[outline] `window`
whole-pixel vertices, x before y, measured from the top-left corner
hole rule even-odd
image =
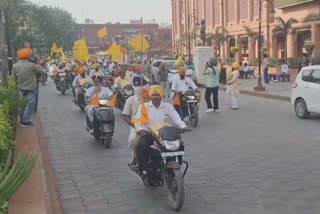
[[[302,80],[307,82],[311,82],[310,81],[312,70],[302,70]]]
[[[313,71],[311,78],[311,82],[318,84],[320,84],[320,69],[317,69]]]

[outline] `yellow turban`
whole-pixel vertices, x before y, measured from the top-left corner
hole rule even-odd
[[[187,70],[187,68],[185,67],[181,67],[178,69],[178,73],[181,74],[185,74]]]
[[[161,97],[161,99],[164,95],[164,90],[162,86],[158,85],[153,85],[149,87],[149,94],[150,98],[153,94],[159,94]]]
[[[232,65],[232,68],[236,70],[239,70],[240,68],[240,64],[238,62],[234,62]]]

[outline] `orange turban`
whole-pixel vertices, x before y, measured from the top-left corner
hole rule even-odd
[[[137,73],[141,73],[142,69],[142,67],[140,65],[134,64],[132,65],[131,66],[132,70]]]
[[[18,50],[17,53],[18,58],[23,59],[28,59],[30,58],[32,54],[32,50],[29,48],[22,48]]]

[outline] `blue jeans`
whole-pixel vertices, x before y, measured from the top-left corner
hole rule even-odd
[[[279,82],[281,77],[282,79],[285,73],[283,72],[279,73],[277,75],[277,79]]]
[[[269,80],[268,69],[264,69],[264,80],[265,84],[269,84]]]
[[[20,88],[20,93],[22,96],[24,98],[28,100],[28,104],[23,108],[22,108],[20,113],[21,119],[21,123],[32,123],[32,116],[35,110],[36,100],[36,95],[37,91],[36,89],[32,90],[21,90]]]

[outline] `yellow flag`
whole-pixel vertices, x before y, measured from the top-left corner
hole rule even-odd
[[[183,55],[181,55],[181,57],[180,55],[174,64],[174,66],[178,66],[182,64],[183,60]]]
[[[130,41],[129,43],[133,48],[135,52],[142,52],[150,48],[150,45],[148,41],[141,32],[140,34],[139,34]]]
[[[107,34],[108,36],[108,31],[106,27],[104,27],[97,32],[97,33],[100,38],[102,38],[106,36]]]
[[[134,118],[130,121],[133,123],[149,123],[150,121],[148,113],[144,103],[143,104],[143,99],[141,99],[141,117],[139,118]]]
[[[53,43],[51,49],[52,54],[53,53],[57,53],[58,51],[58,49],[56,43]]]
[[[80,39],[75,42],[74,43],[73,49],[74,57],[75,58],[81,61],[83,61],[91,58],[89,54],[88,47],[87,47],[85,39]]]
[[[106,55],[111,55],[111,60],[113,61],[120,60],[123,56],[122,48],[119,46],[115,44],[117,43],[113,43],[106,52]]]

